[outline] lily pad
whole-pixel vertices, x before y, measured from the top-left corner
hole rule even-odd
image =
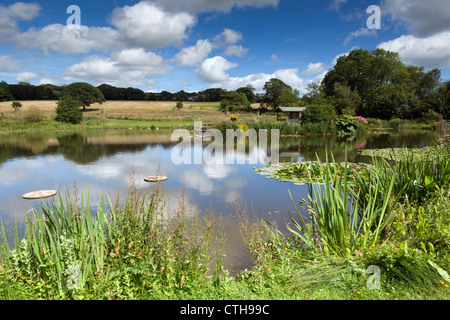
[[[314,183],[324,183],[323,178],[323,172],[328,169],[328,165],[333,178],[337,178],[344,179],[346,173],[347,175],[347,181],[350,183],[362,175],[366,175],[366,171],[362,169],[369,167],[365,164],[347,163],[347,170],[345,167],[345,163],[335,163],[327,164],[323,162],[316,161],[314,162],[284,163],[257,168],[253,168],[257,174],[266,176],[271,179],[276,179],[283,182],[291,182],[297,185],[302,185]]]
[[[412,158],[418,161],[430,160],[431,161],[443,156],[450,156],[450,147],[448,143],[435,146],[426,147],[417,149],[403,148],[397,148],[375,149],[368,149],[360,150],[359,152],[361,155],[384,158],[390,160],[400,161],[404,159],[410,159]]]
[[[154,183],[158,182],[162,182],[168,180],[168,177],[164,176],[149,176],[151,177],[146,177],[144,180],[144,181]]]
[[[24,199],[31,200],[41,199],[48,198],[55,196],[57,193],[57,191],[55,190],[41,190],[39,191],[35,191],[28,193],[24,194],[23,197]]]

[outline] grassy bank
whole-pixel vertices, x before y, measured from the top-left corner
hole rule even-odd
[[[308,198],[296,204],[297,214],[292,215],[289,229],[294,236],[285,237],[275,228],[268,229],[263,233],[254,230],[265,225],[246,223],[246,236],[249,247],[259,262],[253,273],[255,278],[277,279],[280,270],[289,275],[283,280],[289,283],[293,295],[297,292],[309,292],[312,297],[346,299],[448,299],[450,295],[449,259],[450,247],[450,183],[449,141],[447,140],[427,153],[403,150],[404,155],[394,162],[373,157],[373,165],[351,173],[352,167],[348,167],[347,172],[337,174],[333,169],[337,164],[331,162],[325,166],[319,166],[320,173],[315,172],[316,168],[311,166],[307,174],[310,184]],[[286,179],[287,174],[284,167],[280,166],[278,178]],[[298,178],[295,172],[289,171],[295,182]],[[245,218],[245,209],[241,210],[244,222]],[[374,269],[379,272],[376,280]],[[354,174],[353,182],[348,178]]]
[[[331,161],[317,168],[318,173],[309,175],[309,195],[307,199],[298,199],[293,193],[293,210],[288,234],[280,232],[281,228],[259,219],[241,202],[236,204],[236,214],[244,240],[254,259],[255,267],[232,277],[222,264],[224,253],[221,249],[226,237],[222,232],[220,217],[187,211],[182,198],[175,212],[167,211],[163,187],[157,184],[151,193],[140,193],[132,182],[128,197],[102,203],[92,213],[89,205],[75,193],[43,205],[40,212],[29,212],[25,235],[11,234],[3,227],[3,244],[0,251],[0,299],[18,300],[23,299],[208,299],[212,300],[311,299],[450,299],[449,257],[450,245],[450,166],[447,141],[442,143],[442,149],[429,161],[411,151],[410,155],[393,162],[375,158],[372,165],[350,173],[353,167],[342,166],[338,176],[331,168],[336,165]],[[355,175],[350,184],[349,174]]]
[[[0,120],[0,134],[8,134],[32,132],[72,131],[92,129],[108,129],[112,130],[119,129],[148,130],[173,130],[179,128],[185,128],[189,129],[194,127],[193,122],[188,120],[154,120],[136,119],[132,120],[128,119],[108,119],[97,116],[84,117],[85,118],[80,125],[58,122],[52,119],[47,119],[37,123],[30,123],[26,121],[18,119],[14,119]]]
[[[56,101],[23,101],[19,112],[15,112],[11,107],[11,102],[0,102],[0,134],[45,131],[60,131],[94,129],[158,129],[170,130],[178,128],[192,129],[194,121],[201,121],[205,123],[214,123],[216,128],[223,131],[230,129],[253,129],[257,130],[264,129],[268,130],[275,129],[280,130],[280,134],[286,136],[331,135],[337,135],[340,131],[335,122],[305,123],[301,125],[285,121],[277,122],[275,113],[266,113],[259,115],[254,112],[241,112],[236,114],[238,121],[234,122],[230,121],[230,116],[221,111],[218,103],[204,103],[184,102],[182,110],[177,110],[174,102],[140,101],[108,101],[102,104],[94,104],[85,112],[82,123],[78,125],[73,125],[54,121]],[[384,121],[376,119],[367,119],[367,123],[361,121],[355,134],[363,132],[382,132],[409,129],[435,129],[441,125],[437,122],[411,121],[395,119],[388,121]],[[27,115],[33,108],[39,117],[34,116],[27,120]]]

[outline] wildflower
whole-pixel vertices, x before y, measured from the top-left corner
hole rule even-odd
[[[307,172],[305,171],[303,171],[303,174],[307,174]]]

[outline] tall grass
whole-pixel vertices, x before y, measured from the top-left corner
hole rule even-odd
[[[42,204],[38,212],[34,211],[27,217],[25,234],[20,236],[15,226],[15,239],[10,246],[6,231],[3,227],[3,241],[0,265],[4,280],[16,289],[32,296],[47,299],[77,299],[81,298],[102,299],[153,299],[175,297],[181,298],[194,292],[208,281],[207,277],[213,258],[221,257],[219,251],[215,257],[210,254],[217,245],[214,241],[220,222],[211,216],[199,217],[189,212],[181,198],[177,209],[172,212],[167,210],[163,194],[163,189],[158,185],[151,194],[139,192],[138,187],[130,187],[130,192],[125,201],[100,201],[96,208],[96,212],[91,212],[89,202],[80,197],[73,199],[68,194],[50,202]],[[2,292],[7,298],[14,293]]]
[[[321,166],[321,184],[312,178],[309,186],[308,199],[301,200],[301,205],[306,207],[309,217],[304,218],[297,206],[295,206],[297,217],[290,216],[295,228],[289,227],[289,230],[311,248],[327,254],[335,254],[343,256],[352,255],[363,247],[371,246],[380,242],[383,232],[393,216],[393,205],[400,196],[393,193],[394,177],[386,181],[377,176],[370,180],[365,192],[351,192],[348,182],[349,170],[345,171],[344,176],[337,176],[332,173],[331,167],[336,165],[333,159],[330,163],[327,158],[327,166]],[[359,198],[366,198],[364,207],[359,206]],[[380,190],[385,194],[380,199]],[[346,159],[344,167],[348,168]]]
[[[257,131],[263,129],[270,130],[274,129],[279,130],[281,135],[297,135],[306,134],[307,132],[300,124],[288,122],[287,121],[279,122],[267,120],[260,120],[262,121],[250,122],[246,122],[245,125],[250,129],[254,129]],[[215,128],[225,133],[227,129],[235,130],[239,129],[240,122],[233,122],[219,122],[214,125]]]

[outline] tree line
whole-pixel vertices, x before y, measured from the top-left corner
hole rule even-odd
[[[174,93],[166,91],[156,92],[145,92],[140,89],[131,87],[127,88],[116,87],[108,84],[102,84],[97,87],[103,95],[106,100],[131,101],[187,101],[210,102],[220,102],[226,90],[219,88],[213,88],[198,92],[187,92],[183,90]],[[59,86],[51,84],[33,85],[27,82],[20,82],[17,84],[12,84],[2,81],[0,84],[0,101],[6,101],[53,100],[57,100],[62,96],[64,91],[69,86]],[[256,95],[247,87],[236,90],[245,93],[251,103],[256,102]]]
[[[338,59],[334,67],[327,73],[322,81],[310,83],[302,98],[300,92],[275,77],[266,82],[263,89],[265,93],[255,93],[255,89],[250,85],[234,90],[227,90],[220,88],[212,88],[197,92],[187,92],[183,90],[174,93],[166,91],[158,92],[147,92],[134,88],[119,88],[106,84],[94,87],[86,83],[77,83],[66,86],[47,84],[36,86],[23,82],[15,84],[0,83],[0,101],[21,100],[57,100],[69,93],[85,109],[89,104],[109,100],[159,101],[179,101],[220,102],[220,108],[224,111],[253,111],[252,104],[259,103],[261,112],[276,110],[279,106],[290,107],[302,106],[307,108],[304,114],[305,118],[313,122],[327,121],[340,115],[358,116],[383,119],[397,118],[401,119],[440,118],[447,119],[450,114],[450,81],[444,82],[441,78],[441,70],[437,68],[427,71],[423,67],[404,64],[397,53],[378,49],[371,51],[357,49]],[[84,96],[88,97],[83,101]]]

